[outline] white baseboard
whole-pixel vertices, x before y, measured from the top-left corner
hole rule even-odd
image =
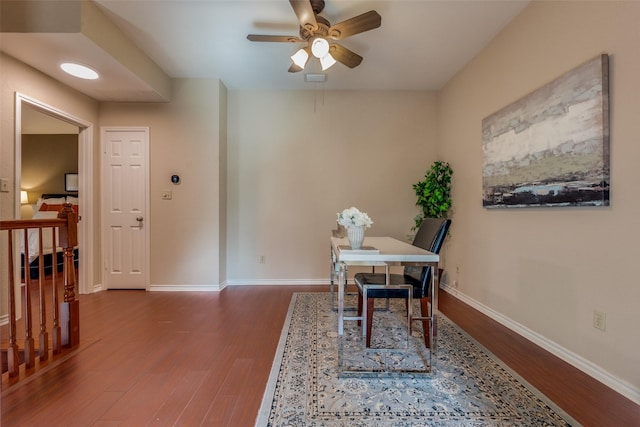
[[[201,285],[179,284],[151,284],[148,290],[154,292],[162,291],[163,292],[216,292],[220,291],[224,289],[224,285]]]
[[[202,291],[206,292],[211,291],[220,291],[229,286],[256,286],[297,285],[301,286],[310,285],[328,285],[327,279],[245,279],[247,280],[240,279],[238,280],[227,280],[218,285],[201,285],[179,284],[153,284],[149,286],[149,291]]]
[[[279,285],[329,285],[327,279],[253,279],[245,280],[239,279],[241,280],[230,280],[225,283],[231,286],[245,286],[266,285],[270,286]]]
[[[200,285],[178,284],[153,284],[149,286],[149,291],[171,291],[175,292],[186,291],[202,291],[207,292],[220,291],[229,286],[273,286],[280,285],[284,286],[295,285],[301,286],[310,285],[328,285],[327,279],[241,279],[237,280],[227,280],[218,285]]]
[[[629,383],[616,377],[595,364],[539,334],[483,304],[447,285],[442,285],[441,288],[451,295],[457,298],[506,327],[553,354],[568,363],[577,368],[621,394],[640,405],[640,388],[636,387]]]

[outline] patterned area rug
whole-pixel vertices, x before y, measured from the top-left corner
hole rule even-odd
[[[564,426],[579,425],[450,321],[440,314],[438,321],[438,350],[433,358],[434,368],[429,374],[398,374],[397,369],[407,358],[388,348],[407,346],[404,301],[392,300],[389,310],[375,311],[371,350],[362,349],[361,331],[354,321],[345,321],[345,333],[342,338],[343,363],[380,363],[385,372],[345,378],[339,375],[337,313],[331,309],[330,293],[297,293],[293,296],[256,426],[448,426]],[[416,321],[409,348],[400,354],[416,353],[422,338],[420,323]],[[415,368],[416,360],[428,360],[423,353],[410,356],[410,367]],[[353,305],[355,297],[348,297],[347,302]]]

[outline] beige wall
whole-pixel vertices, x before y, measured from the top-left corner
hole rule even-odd
[[[417,211],[412,184],[420,180],[429,164],[436,159],[435,94],[422,92],[325,92],[309,91],[229,91],[228,274],[231,283],[326,283],[328,278],[328,250],[330,230],[336,226],[336,212],[352,206],[368,212],[374,223],[368,235],[390,235],[404,239],[409,232]],[[260,256],[265,256],[265,264],[260,264]]]
[[[150,279],[152,289],[216,288],[220,283],[220,252],[226,250],[221,245],[220,209],[221,195],[219,169],[225,160],[220,158],[220,110],[225,88],[217,79],[176,79],[173,85],[172,102],[156,104],[146,103],[103,103],[100,110],[100,125],[105,127],[114,126],[140,126],[149,127],[150,151],[150,212],[147,223],[151,228],[151,264]],[[161,190],[172,190],[173,200],[161,200]],[[171,184],[170,177],[174,174],[181,175],[180,185]]]
[[[640,324],[640,289],[636,265],[640,238],[640,201],[637,190],[637,163],[640,158],[640,86],[638,78],[640,74],[640,2],[533,2],[441,91],[438,98],[438,147],[440,156],[451,163],[455,172],[452,238],[449,242],[446,261],[453,273],[449,285],[456,279],[461,294],[526,333],[530,333],[578,364],[606,377],[608,373],[619,380],[618,389],[626,387],[627,395],[638,400],[640,383],[640,338],[637,329]],[[555,208],[488,210],[481,208],[482,175],[481,122],[483,118],[601,53],[610,54],[611,148],[611,206],[602,208]],[[594,309],[606,312],[606,333],[592,327]]]
[[[64,173],[78,173],[78,134],[22,134],[22,155],[21,188],[28,190],[30,203],[35,203],[42,193],[65,193]]]
[[[0,52],[0,177],[10,179],[11,193],[0,193],[0,218],[13,218],[15,202],[13,189],[15,184],[15,170],[14,166],[15,156],[15,93],[17,92],[56,108],[89,123],[97,123],[98,103],[94,100],[73,90],[68,87],[53,80],[47,76]],[[94,141],[98,141],[97,135],[94,134]]]
[[[16,92],[48,105],[79,119],[86,123],[97,123],[98,103],[94,100],[73,90],[26,65],[0,52],[0,177],[8,179],[10,184],[10,189],[8,193],[0,192],[0,218],[5,219],[15,218],[15,207],[18,202],[19,194],[15,194],[16,179],[15,158],[15,106]],[[6,296],[6,275],[0,275],[0,292]],[[90,190],[82,196],[92,199],[93,203],[97,203],[97,192]],[[0,259],[0,271],[7,271],[6,259],[3,255]],[[0,313],[6,313],[6,298],[1,298],[3,305],[0,309]],[[3,239],[0,253],[6,253],[6,247]],[[97,224],[98,217],[89,218],[93,224]],[[94,258],[99,259],[99,251],[94,251]],[[94,130],[93,140],[98,141],[95,131],[96,126]],[[95,240],[98,232],[96,228],[93,232]]]
[[[405,238],[417,211],[412,187],[433,160],[448,160],[454,168],[454,208],[452,232],[444,252],[448,286],[457,281],[459,296],[548,347],[599,378],[637,398],[640,378],[638,333],[640,289],[634,267],[640,233],[640,205],[634,177],[640,147],[635,140],[640,133],[640,61],[639,2],[533,2],[438,94],[421,92],[279,92],[227,91],[218,80],[176,80],[172,102],[164,104],[114,103],[100,104],[3,55],[0,59],[0,176],[11,179],[12,193],[0,193],[0,218],[13,217],[13,96],[16,90],[90,122],[105,126],[146,126],[150,127],[151,281],[154,286],[215,286],[221,283],[326,283],[328,275],[328,237],[338,211],[353,205],[369,212],[375,223],[369,234]],[[481,207],[482,180],[481,119],[600,53],[611,54],[611,208],[486,210]],[[99,247],[99,179],[95,179],[92,195],[95,217],[94,241]],[[591,327],[594,308],[608,313],[606,333]],[[181,174],[182,184],[174,187],[168,180],[171,173]],[[172,189],[173,201],[159,200],[162,189]],[[94,171],[99,171],[99,150],[95,151]],[[94,145],[100,143],[95,126]]]

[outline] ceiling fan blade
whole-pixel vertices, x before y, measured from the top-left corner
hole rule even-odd
[[[289,73],[293,73],[303,71],[301,70],[305,69],[299,66],[294,63],[292,63],[288,70]]]
[[[338,44],[331,44],[329,52],[333,58],[337,61],[342,63],[350,68],[354,68],[362,63],[363,57],[342,46]]]
[[[328,31],[328,37],[333,39],[338,40],[357,34],[377,28],[381,26],[381,16],[375,11],[373,10],[365,13],[331,26]]]
[[[249,34],[247,37],[248,40],[255,42],[289,42],[293,43],[298,42],[303,42],[305,41],[295,36],[268,35],[261,35]]]
[[[290,3],[299,21],[301,27],[310,30],[317,30],[318,26],[315,15],[310,0],[290,0]]]

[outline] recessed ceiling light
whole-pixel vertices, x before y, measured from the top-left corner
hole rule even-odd
[[[79,78],[91,80],[98,79],[99,75],[96,71],[86,66],[75,63],[63,63],[59,66],[62,70],[71,75]]]

